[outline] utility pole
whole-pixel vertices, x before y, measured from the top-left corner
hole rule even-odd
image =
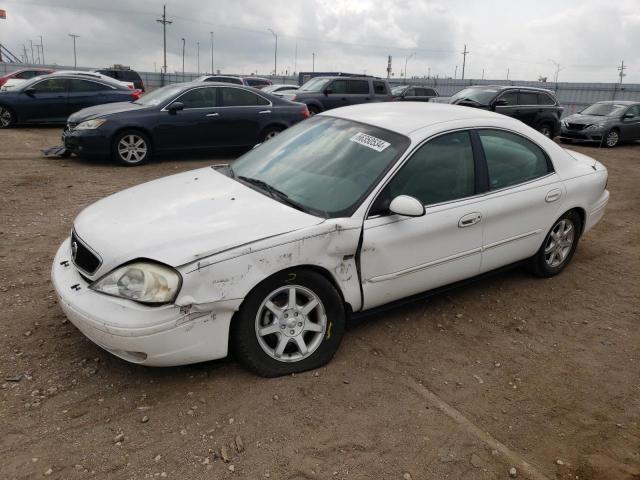
[[[548,59],[548,61],[549,61],[555,65],[556,69],[555,71],[554,82],[555,83],[557,84],[558,80],[558,76],[560,69],[561,71],[560,65],[559,63],[552,59]]]
[[[482,72],[482,78],[480,79],[484,80],[485,71],[483,67]]]
[[[31,49],[31,63],[35,63],[34,52],[33,48],[33,44],[32,40],[29,40]]]
[[[199,75],[200,73],[200,42],[197,42],[197,71]]]
[[[315,72],[315,54],[313,51],[312,56],[312,72]]]
[[[24,53],[25,63],[29,63],[27,50],[25,45],[23,43],[23,47]]]
[[[211,74],[213,75],[215,74],[214,69],[214,33],[212,30],[210,33],[211,53]]]
[[[79,38],[79,35],[72,34],[68,34],[73,40],[74,58],[74,69],[77,68],[76,46],[76,38]]]
[[[298,48],[298,44],[297,40],[295,46],[294,63],[294,76],[297,71],[297,54]]]
[[[457,70],[458,66],[456,64],[454,72],[454,79],[457,79]]]
[[[186,41],[185,38],[182,38],[183,47],[182,50],[182,74],[183,76],[184,77],[184,73],[185,55],[185,45]],[[183,80],[185,79],[183,77]]]
[[[470,53],[467,49],[466,45],[465,43],[463,52],[461,52],[463,56],[462,76],[462,80],[464,80],[465,74],[466,56],[466,55]]]
[[[414,56],[415,56],[416,53],[414,51],[412,54],[405,58],[405,63],[404,76],[404,80],[406,84],[407,74],[407,68],[408,60]]]
[[[164,61],[163,70],[165,75],[167,72],[166,49],[166,24],[172,24],[172,21],[166,19],[166,5],[163,5],[163,11],[162,18],[155,20],[163,25],[163,43]],[[164,76],[162,82],[164,85]]]
[[[623,79],[623,77],[627,75],[624,72],[628,67],[624,65],[624,61],[622,59],[621,64],[617,69],[619,72],[619,83],[621,86]]]
[[[431,69],[431,67],[428,67],[427,78],[428,79],[432,78],[431,77],[431,73],[430,75]]]
[[[507,69],[507,73],[506,80],[509,80],[510,69],[508,67]]]
[[[42,64],[46,64],[45,63],[44,49],[42,36],[41,35],[39,36],[41,41],[40,45],[42,54]]]
[[[270,28],[266,29],[271,32],[274,37],[275,41],[274,61],[274,75],[277,75],[277,51],[278,37],[276,33]]]

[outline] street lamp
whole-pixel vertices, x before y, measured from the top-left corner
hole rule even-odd
[[[214,75],[214,32],[212,31],[210,32],[211,48],[211,74]]]
[[[186,41],[185,38],[182,38],[183,47],[182,52],[182,74],[183,76],[184,77],[184,73],[185,55],[185,45]],[[183,77],[183,80],[185,79]]]
[[[200,52],[200,42],[197,42],[197,71],[199,75],[200,73],[200,58],[199,60]]]
[[[404,80],[406,84],[407,72],[407,68],[408,60],[417,54],[415,52],[405,58],[405,63],[404,76]]]
[[[74,69],[77,68],[76,46],[76,39],[77,37],[78,39],[79,35],[71,34],[72,33],[68,34],[73,39],[74,57]]]
[[[270,28],[266,29],[271,32],[274,37],[275,41],[274,61],[274,75],[277,75],[277,49],[278,37],[276,33]]]

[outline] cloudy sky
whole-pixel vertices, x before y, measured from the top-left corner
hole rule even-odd
[[[42,34],[46,62],[73,66],[73,45],[69,33],[77,34],[78,66],[99,67],[119,63],[141,70],[159,69],[162,63],[162,26],[155,21],[161,15],[163,2],[167,7],[167,17],[174,22],[167,27],[167,71],[180,71],[182,67],[182,37],[186,42],[185,71],[197,71],[197,41],[200,45],[200,72],[211,71],[210,31],[214,32],[214,68],[225,73],[271,73],[274,61],[274,39],[268,28],[278,33],[278,72],[312,70],[312,53],[315,53],[315,71],[345,71],[386,76],[387,55],[392,55],[394,76],[401,76],[407,58],[407,76],[453,77],[461,75],[463,46],[468,47],[465,78],[503,78],[533,80],[545,75],[552,81],[556,67],[549,59],[560,64],[559,81],[613,82],[617,80],[617,67],[623,59],[628,67],[624,81],[640,83],[640,0],[331,0],[136,0],[0,0],[0,9],[7,10],[7,20],[0,20],[0,42],[16,54],[22,54],[24,45],[31,58],[30,40],[37,45]]]

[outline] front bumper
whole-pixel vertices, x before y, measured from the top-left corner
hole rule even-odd
[[[606,129],[587,129],[575,130],[562,126],[559,137],[561,138],[573,140],[584,141],[601,142],[605,133]]]
[[[171,305],[152,307],[98,293],[89,288],[89,284],[78,272],[71,260],[70,242],[68,238],[61,245],[56,255],[52,268],[52,280],[61,308],[70,321],[86,336],[98,346],[127,361],[150,366],[175,366],[223,358],[228,354],[229,327],[233,311],[194,311],[190,308]]]
[[[67,126],[63,132],[62,139],[65,149],[79,156],[109,156],[111,152],[110,136],[98,128],[93,130],[77,130],[71,129]]]

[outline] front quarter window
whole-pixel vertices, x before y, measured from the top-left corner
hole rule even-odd
[[[324,217],[335,217],[350,216],[386,171],[409,146],[409,139],[399,134],[361,123],[325,116],[317,116],[288,129],[235,161],[231,169],[233,177],[257,180],[284,194],[286,198],[305,208],[308,213]]]

